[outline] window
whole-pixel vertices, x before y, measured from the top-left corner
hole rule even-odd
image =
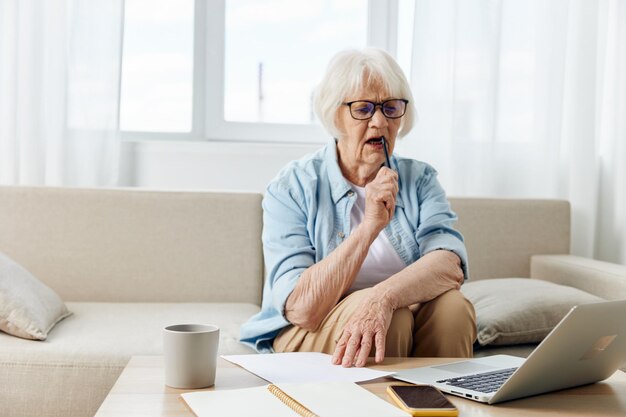
[[[120,129],[126,131],[190,132],[192,124],[193,56],[193,27],[194,5],[193,0],[126,0],[125,8],[124,40],[122,62],[122,81],[120,95]]]
[[[320,1],[296,0],[126,0],[120,112],[120,128],[125,139],[151,139],[155,138],[207,140],[290,142],[325,142],[328,136],[316,122],[312,106],[313,89],[320,79],[331,56],[339,50],[374,45],[395,53],[395,36],[389,28],[396,28],[398,1],[328,0]]]
[[[255,0],[241,0],[226,2],[224,105],[224,119],[228,121],[307,124],[314,123],[312,103],[313,90],[333,53],[338,50],[353,47],[362,48],[366,46],[367,26],[367,9],[359,6],[363,0],[321,1],[299,1],[289,0],[266,2]]]

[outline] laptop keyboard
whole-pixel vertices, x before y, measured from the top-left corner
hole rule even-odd
[[[436,381],[439,383],[444,383],[447,385],[463,388],[485,393],[489,393],[497,391],[502,384],[514,373],[517,368],[515,367],[496,371],[447,379]]]

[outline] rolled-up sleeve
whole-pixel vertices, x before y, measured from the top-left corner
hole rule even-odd
[[[315,263],[315,250],[307,230],[307,213],[304,203],[288,188],[280,183],[273,183],[268,187],[263,202],[263,218],[264,222],[263,233],[263,244],[269,294],[273,308],[284,316],[284,308],[287,299],[295,287],[302,273],[309,267]]]
[[[420,257],[435,250],[447,250],[453,252],[460,258],[465,279],[468,279],[467,254],[463,237],[453,226],[457,219],[456,215],[452,210],[448,201],[446,195],[437,178],[437,171],[428,165],[418,185],[419,201],[420,206],[419,213],[419,223],[416,234],[416,238],[420,252]]]

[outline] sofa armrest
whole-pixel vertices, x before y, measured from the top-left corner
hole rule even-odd
[[[548,281],[563,285],[571,286],[608,300],[626,299],[626,266],[572,255],[533,255],[531,259],[531,270],[530,277]]]

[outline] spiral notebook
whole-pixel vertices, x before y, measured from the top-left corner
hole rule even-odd
[[[222,416],[227,417],[232,416],[253,415],[257,417],[269,416],[274,417],[349,417],[353,416],[366,417],[406,417],[410,415],[354,383],[346,382],[328,382],[326,383],[294,383],[274,384],[265,386],[232,390],[200,391],[181,394],[182,398],[197,417]]]

